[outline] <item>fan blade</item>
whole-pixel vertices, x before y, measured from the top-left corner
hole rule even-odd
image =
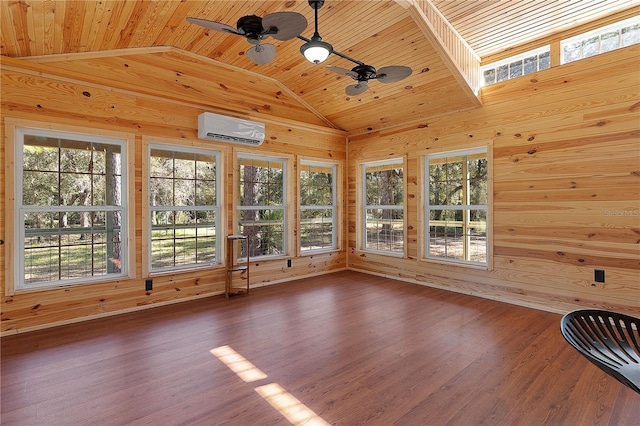
[[[346,87],[345,91],[347,95],[352,96],[358,95],[364,92],[368,89],[368,85],[366,81],[363,81],[356,84],[353,84]]]
[[[350,77],[354,79],[357,79],[358,75],[357,73],[351,70],[339,67],[333,66],[327,66],[326,68],[329,70],[338,74],[345,75]]]
[[[307,28],[307,19],[302,15],[295,12],[277,12],[266,15],[262,20],[262,25],[265,33],[268,33],[271,27],[277,28],[277,32],[269,35],[278,40],[283,41],[292,39],[300,35]]]
[[[411,68],[404,66],[388,66],[379,69],[376,74],[376,78],[382,83],[391,83],[399,81],[413,74]]]
[[[235,28],[225,24],[219,22],[198,18],[187,17],[186,20],[194,24],[210,29],[217,31],[239,35],[242,35],[237,32]]]
[[[276,53],[276,47],[272,44],[259,44],[249,49],[248,49],[246,53],[248,58],[253,62],[257,64],[266,64],[272,61],[275,57]]]

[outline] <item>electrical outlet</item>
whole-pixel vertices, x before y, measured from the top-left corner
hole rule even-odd
[[[151,279],[146,279],[145,284],[145,291],[152,291],[153,289],[153,280]]]
[[[605,281],[605,271],[600,269],[595,269],[594,272],[594,281],[597,282],[604,283]]]

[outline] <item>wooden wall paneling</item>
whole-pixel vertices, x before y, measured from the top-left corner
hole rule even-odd
[[[219,110],[244,114],[251,113],[258,118],[266,114],[284,119],[301,121],[323,126],[327,126],[325,122],[293,93],[285,89],[275,80],[256,73],[249,73],[207,58],[196,57],[187,52],[176,49],[161,47],[126,51],[117,56],[116,51],[108,55],[84,54],[29,58],[28,60],[48,65],[42,70],[78,80],[101,84],[107,87],[148,94],[157,97],[196,104]]]
[[[424,120],[425,124],[397,128],[349,138],[349,209],[355,209],[355,165],[364,159],[383,159],[406,152],[409,156],[408,181],[420,178],[421,153],[436,149],[462,149],[477,141],[493,140],[493,187],[494,265],[487,270],[417,260],[421,248],[408,240],[409,254],[405,260],[360,252],[357,248],[356,211],[350,210],[348,216],[349,268],[559,312],[582,306],[613,308],[638,315],[640,311],[640,264],[637,241],[640,224],[638,213],[640,194],[640,151],[638,147],[638,47],[632,47],[569,64],[493,87],[483,93],[485,104],[481,109]],[[611,270],[604,284],[593,282],[594,268]]]
[[[162,99],[144,94],[139,94],[52,75],[39,76],[35,64],[27,64],[23,73],[14,59],[9,67],[2,66],[2,117],[31,120],[72,127],[90,127],[97,132],[128,131],[135,134],[135,255],[134,278],[115,282],[73,286],[22,293],[12,296],[3,296],[1,329],[3,334],[77,321],[82,319],[196,298],[222,294],[224,287],[224,269],[218,268],[153,275],[153,291],[144,292],[142,237],[142,194],[143,190],[142,155],[142,137],[172,139],[187,144],[208,144],[197,139],[197,116],[202,110],[201,105]],[[252,152],[276,155],[286,151],[293,159],[302,154],[344,163],[346,157],[344,132],[286,119],[282,124],[272,117],[266,122],[267,138],[264,144]],[[344,250],[311,256],[293,257],[291,268],[286,268],[286,259],[259,260],[252,267],[252,285],[262,285],[346,268],[346,255]],[[228,177],[233,174],[232,149],[230,145],[223,157],[226,172],[225,191],[226,226],[230,231],[233,212],[233,183]],[[9,244],[0,245],[2,286],[4,295],[6,263],[6,248]],[[2,150],[3,174],[6,163],[5,148],[11,145],[4,130],[3,118]],[[5,213],[0,218],[0,234],[4,236],[6,230]],[[5,197],[1,197],[0,206],[7,212]],[[4,196],[4,186],[0,190]]]

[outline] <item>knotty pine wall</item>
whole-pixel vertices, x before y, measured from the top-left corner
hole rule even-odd
[[[491,86],[482,89],[483,108],[430,119],[410,127],[392,129],[374,134],[349,137],[348,227],[349,268],[423,284],[563,313],[580,306],[609,308],[640,315],[640,46],[636,45]],[[493,216],[493,259],[488,270],[422,260],[422,167],[424,154],[444,150],[462,149],[487,144],[492,152]],[[357,213],[356,175],[358,162],[405,156],[407,245],[404,259],[360,251],[356,241]],[[605,283],[594,282],[594,268],[605,269]]]
[[[135,266],[135,279],[87,285],[79,285],[47,290],[6,295],[6,244],[0,245],[0,280],[3,299],[1,307],[1,332],[6,334],[157,305],[213,295],[223,298],[225,267],[153,276],[153,291],[145,292],[142,262],[142,187],[142,138],[147,136],[187,143],[197,141],[197,115],[205,110],[202,106],[179,102],[165,101],[135,93],[77,81],[63,76],[52,75],[43,64],[41,70],[31,63],[20,69],[18,60],[7,60],[2,69],[2,128],[0,156],[3,171],[0,178],[0,239],[4,240],[6,223],[5,170],[8,160],[5,156],[5,143],[14,143],[5,139],[5,117],[55,124],[71,131],[76,126],[107,131],[135,133]],[[279,123],[270,119],[266,123],[267,136],[262,146],[255,149],[255,153],[275,155],[285,153],[294,157],[294,167],[300,157],[338,162],[344,171],[346,152],[344,132],[301,123]],[[344,269],[346,265],[346,243],[342,241],[340,251],[309,256],[288,256],[274,260],[256,260],[251,262],[250,279],[253,287]],[[224,144],[226,183],[225,187],[226,233],[231,233],[234,214],[232,203],[234,163],[234,151],[247,149]],[[297,199],[290,199],[290,206],[297,221]],[[287,268],[287,258],[292,258],[292,268]],[[343,215],[341,227],[345,229],[346,219]],[[346,230],[340,229],[339,234],[344,238]],[[347,192],[344,187],[340,192],[344,198]],[[291,193],[296,194],[298,189],[292,188]],[[297,168],[288,171],[297,174]]]
[[[252,285],[271,283],[346,267],[399,279],[558,312],[584,306],[613,308],[640,316],[640,143],[639,46],[633,46],[482,89],[483,108],[425,120],[420,124],[351,137],[345,149],[344,134],[319,128],[268,123],[267,140],[259,152],[283,152],[344,161],[348,155],[344,218],[347,251],[293,259],[293,267],[287,270],[284,259],[252,263]],[[143,135],[182,139],[196,138],[196,116],[203,108],[151,99],[132,93],[37,74],[31,63],[23,73],[15,67],[2,68],[2,116],[136,133],[136,210],[142,201],[141,141]],[[490,270],[449,265],[421,260],[421,155],[438,150],[462,149],[479,144],[490,144],[493,160],[493,258]],[[145,294],[141,263],[142,221],[136,216],[136,278],[132,280],[43,291],[2,297],[2,329],[3,334],[196,297],[220,294],[224,284],[222,269],[154,277],[154,291]],[[402,156],[406,158],[407,191],[407,255],[401,259],[361,252],[356,245],[356,166],[357,162]],[[1,148],[0,211],[5,212],[4,171],[7,161]],[[6,245],[0,245],[0,279],[4,296]],[[593,269],[606,269],[606,283],[593,282]],[[232,218],[231,187],[227,184],[227,218]],[[116,114],[108,107],[113,104],[131,106]],[[5,238],[4,214],[0,218],[0,238]],[[229,148],[226,161],[229,168],[233,150]],[[171,115],[171,125],[166,125],[167,110]],[[83,90],[93,93],[91,98],[82,95]]]

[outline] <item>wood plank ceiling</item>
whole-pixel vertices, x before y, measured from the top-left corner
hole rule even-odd
[[[234,25],[240,17],[252,14],[260,16],[279,11],[294,11],[304,15],[309,24],[303,35],[309,38],[313,35],[313,11],[306,0],[269,1],[75,0],[13,0],[0,2],[0,55],[45,63],[48,71],[96,83],[202,105],[203,109],[261,117],[269,115],[282,119],[341,129],[353,134],[387,127],[393,124],[423,120],[447,113],[476,107],[406,10],[407,0],[361,1],[328,0],[319,11],[319,33],[338,51],[378,68],[389,65],[405,65],[412,68],[414,74],[401,82],[386,84],[371,80],[369,90],[359,96],[347,96],[343,89],[354,80],[328,71],[324,65],[352,68],[355,64],[334,54],[321,65],[309,64],[298,51],[303,41],[297,39],[281,42],[269,39],[277,48],[276,60],[264,65],[256,65],[247,58],[245,52],[250,46],[243,37],[203,29],[184,20],[189,15]],[[599,18],[637,4],[628,0],[481,1],[433,0],[433,3],[480,57],[491,55],[583,22]]]

